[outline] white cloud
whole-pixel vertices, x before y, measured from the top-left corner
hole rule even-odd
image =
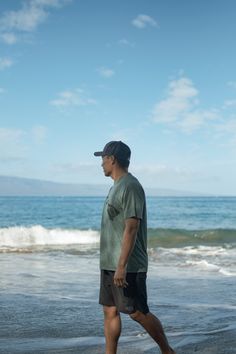
[[[37,6],[36,7],[34,3],[30,2],[31,3],[24,3],[23,8],[17,11],[10,11],[6,13],[5,14],[0,20],[0,28],[7,29],[5,30],[27,31],[31,31],[35,30],[40,23],[44,22],[48,14],[47,13],[42,7]]]
[[[64,163],[59,163],[54,165],[53,167],[57,173],[76,174],[78,177],[78,173],[81,174],[87,174],[91,173],[91,175],[94,175],[97,171],[98,170],[97,165],[89,163],[81,163],[68,162]]]
[[[69,2],[69,0],[30,0],[32,1],[23,2],[22,6],[19,10],[13,11],[8,11],[4,13],[0,19],[0,25],[1,37],[3,41],[8,44],[12,44],[16,43],[17,39],[15,32],[31,32],[35,30],[39,25],[45,21],[49,14],[48,8],[58,8]]]
[[[132,19],[132,24],[136,27],[140,29],[142,29],[148,26],[149,25],[153,27],[155,27],[157,26],[157,22],[151,17],[147,15],[143,14],[139,14],[133,21]]]
[[[235,134],[236,137],[236,116],[234,117],[232,117],[228,120],[223,123],[218,125],[217,128],[219,131],[224,132],[231,133]]]
[[[232,115],[227,119],[225,119],[218,123],[215,127],[216,132],[218,133],[217,138],[219,139],[221,146],[228,149],[229,147],[233,149],[234,153],[234,157],[235,156],[236,142],[236,115]],[[225,140],[225,136],[227,137]]]
[[[43,126],[38,125],[38,126],[33,127],[32,132],[33,140],[37,143],[42,143],[45,139],[47,135],[47,128]]]
[[[27,131],[21,129],[0,127],[0,163],[8,164],[9,163],[13,163],[17,161],[26,161],[29,155],[29,152],[32,152],[34,145],[43,143],[46,138],[47,134],[47,128],[43,126],[38,125]]]
[[[206,123],[206,122],[217,118],[218,114],[216,110],[211,109],[207,110],[200,110],[198,107],[199,103],[198,96],[198,91],[195,87],[193,83],[190,79],[185,77],[181,77],[180,79],[171,81],[169,84],[166,96],[167,97],[160,101],[154,106],[152,113],[152,120],[157,123],[161,123],[178,127],[185,132],[190,133],[193,131],[198,129]]]
[[[4,70],[11,67],[13,65],[13,61],[11,59],[7,58],[0,57],[0,70]]]
[[[224,102],[224,106],[227,107],[229,107],[236,106],[236,99],[230,99],[232,100],[227,100]]]
[[[31,0],[32,3],[36,6],[40,6],[57,7],[61,7],[67,3],[71,2],[71,0]]]
[[[199,111],[195,110],[197,111],[190,112],[183,117],[183,118],[178,124],[184,132],[189,133],[200,128],[204,125],[206,121],[214,120],[218,115],[217,111],[211,110],[213,111]]]
[[[235,90],[236,88],[236,81],[230,81],[226,84],[228,84],[228,86],[233,87]]]
[[[137,173],[145,173],[148,175],[154,175],[152,174],[159,175],[168,172],[168,171],[172,172],[174,171],[167,166],[163,164],[159,165],[155,164],[156,165],[137,165],[133,168],[136,172]]]
[[[131,42],[125,38],[123,38],[119,40],[118,43],[119,45],[129,47],[133,47],[136,45],[132,42]]]
[[[53,106],[61,107],[72,106],[83,106],[92,105],[98,103],[94,99],[87,97],[86,93],[81,89],[78,88],[74,90],[67,90],[62,92],[58,94],[58,98],[55,99],[50,102]]]
[[[169,85],[166,98],[155,105],[153,111],[153,120],[156,122],[167,122],[165,123],[172,122],[178,120],[179,115],[190,110],[192,106],[196,104],[196,99],[198,92],[194,86],[191,80],[183,77],[178,80],[169,82]]]
[[[163,165],[153,164],[155,165],[138,165],[132,166],[132,171],[141,181],[145,185],[149,187],[154,187],[158,186],[162,188],[167,188],[165,187],[173,186],[173,180],[177,184],[179,183],[180,187],[184,183],[194,180],[196,176],[196,172],[189,169],[183,167]]]
[[[21,138],[24,133],[22,130],[16,129],[0,128],[0,140],[1,142],[14,141],[18,141],[20,137]]]
[[[97,71],[98,71],[100,75],[106,78],[111,78],[115,74],[114,70],[113,70],[109,68],[104,67],[100,67]]]
[[[25,132],[19,129],[15,129],[1,128],[0,126],[0,161],[6,162],[14,160],[18,160],[23,158],[25,154],[25,147],[23,143],[25,134]]]
[[[105,184],[110,181],[104,180],[104,175],[102,171],[100,159],[96,159],[92,154],[93,161],[94,159],[94,164],[90,163],[79,163],[71,161],[63,163],[56,163],[51,166],[51,172],[54,177],[59,175],[60,181],[70,181],[70,183],[90,183],[94,184],[94,182],[101,184]]]
[[[18,41],[17,36],[13,33],[2,33],[0,36],[0,37],[2,40],[4,42],[10,45],[14,44]]]

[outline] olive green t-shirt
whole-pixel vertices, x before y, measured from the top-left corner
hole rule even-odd
[[[105,202],[103,211],[101,227],[100,256],[100,269],[115,271],[118,263],[121,251],[121,246],[126,219],[134,217],[140,219],[140,223],[134,248],[128,260],[127,269],[128,272],[146,272],[148,263],[147,250],[147,228],[146,205],[145,194],[141,185],[137,179],[129,173],[114,182],[113,186],[110,190]]]

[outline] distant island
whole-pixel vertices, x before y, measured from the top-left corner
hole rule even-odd
[[[0,196],[105,196],[108,192],[111,185],[87,184],[73,184],[59,183],[55,182],[36,179],[24,178],[17,177],[11,176],[0,176]],[[193,192],[179,191],[170,189],[148,188],[145,187],[145,191],[147,196],[203,196],[199,194]]]

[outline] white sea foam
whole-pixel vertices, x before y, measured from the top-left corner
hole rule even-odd
[[[187,260],[186,263],[188,265],[194,266],[203,270],[213,271],[214,272],[218,272],[220,269],[220,267],[214,264],[212,264],[206,261],[207,260],[195,261]]]
[[[211,256],[226,255],[228,254],[228,249],[218,246],[186,246],[188,247],[178,248],[158,248],[163,252],[171,252],[172,254],[179,255],[201,255],[203,254],[207,256]]]
[[[226,270],[226,269],[221,268],[219,271],[219,273],[223,274],[221,275],[230,276],[234,276],[235,277],[236,276],[236,272]]]
[[[224,276],[236,276],[236,250],[235,248],[216,246],[200,246],[200,245],[196,247],[190,246],[179,248],[155,248],[149,249],[150,260],[154,262],[154,264],[161,266],[161,265],[172,266],[179,269],[188,269],[207,274],[208,273],[216,274],[216,273],[220,274]]]
[[[61,228],[53,229],[46,229],[40,225],[29,227],[18,227],[0,228],[0,250],[8,248],[16,249],[20,249],[28,247],[43,246],[65,245],[80,244],[84,245],[89,244],[95,244],[99,242],[99,232],[94,230],[81,230],[59,229]]]
[[[149,254],[153,260],[163,261],[172,260],[180,261],[191,260],[199,260],[201,261],[206,259],[213,260],[217,259],[223,262],[226,260],[234,260],[236,255],[236,248],[226,248],[219,246],[199,246],[195,247],[191,246],[186,247],[178,248],[164,248],[162,247],[149,249]]]
[[[186,265],[195,267],[196,268],[200,270],[211,272],[217,272],[223,275],[228,276],[236,276],[236,272],[231,271],[224,268],[218,265],[210,263],[209,262],[205,260],[195,261],[191,260],[187,260],[186,263]]]

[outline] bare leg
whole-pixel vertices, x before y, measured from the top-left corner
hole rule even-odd
[[[121,330],[121,322],[120,315],[117,311],[117,310],[115,306],[103,306],[104,316],[104,330],[106,342],[106,350],[105,354],[116,354],[117,350],[118,341],[120,336]]]
[[[158,318],[151,313],[144,314],[139,311],[137,311],[129,316],[131,317],[131,318],[141,324],[148,333],[155,341],[159,346],[161,350],[162,354],[175,354],[174,350],[170,347],[168,341],[166,337],[161,323]]]

